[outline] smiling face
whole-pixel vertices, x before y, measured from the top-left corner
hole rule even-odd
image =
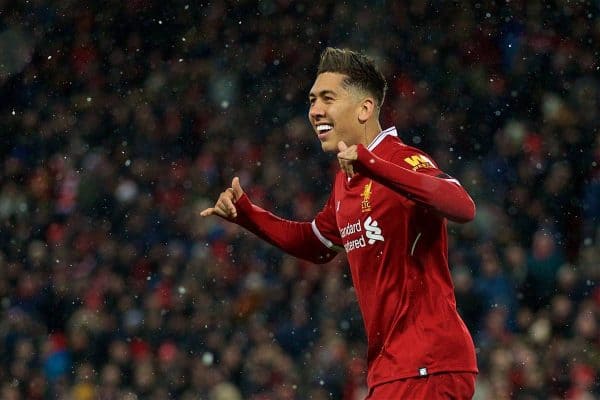
[[[360,120],[362,105],[362,99],[355,91],[345,86],[343,82],[346,76],[339,73],[325,72],[318,75],[309,94],[310,109],[308,114],[311,125],[316,132],[324,151],[338,152],[338,141],[344,141],[348,146],[360,143],[364,134],[364,127]]]

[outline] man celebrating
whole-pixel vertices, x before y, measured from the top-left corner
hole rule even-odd
[[[282,219],[254,205],[244,193],[236,176],[231,187],[222,192],[214,206],[201,212],[202,216],[217,215],[238,224],[292,255],[317,263],[329,262],[339,251],[346,251],[368,340],[368,400],[413,399],[470,399],[473,395],[477,368],[473,341],[457,311],[447,256],[447,219],[462,223],[472,220],[475,214],[475,205],[460,183],[440,170],[427,154],[403,143],[397,136],[396,128],[380,129],[379,114],[386,91],[385,79],[372,60],[361,54],[343,49],[328,48],[322,53],[316,79],[309,93],[309,119],[325,152],[336,152],[340,166],[328,201],[312,222],[297,222]]]

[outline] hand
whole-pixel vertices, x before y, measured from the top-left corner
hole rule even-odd
[[[346,173],[348,177],[352,178],[354,175],[353,162],[358,159],[357,146],[353,145],[349,147],[342,140],[338,144],[339,151],[337,155],[338,161],[342,170]]]
[[[222,192],[214,206],[204,210],[199,214],[203,217],[214,215],[217,215],[227,219],[233,219],[237,217],[237,211],[234,204],[242,197],[244,193],[239,182],[239,177],[234,177],[232,181],[231,187]]]

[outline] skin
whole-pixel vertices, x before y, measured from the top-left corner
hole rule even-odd
[[[374,97],[367,93],[356,88],[345,86],[343,81],[346,76],[339,73],[325,72],[318,75],[309,93],[309,106],[308,118],[321,144],[323,150],[327,152],[337,152],[337,158],[341,169],[351,178],[354,174],[352,163],[357,159],[357,145],[362,144],[366,147],[382,130],[378,119],[379,111]],[[204,210],[199,214],[204,217],[215,215],[228,219],[233,219],[237,217],[237,211],[234,204],[244,195],[238,177],[234,177],[231,186],[221,193],[215,205]],[[334,127],[326,133],[320,133],[316,127],[321,124],[328,124]]]

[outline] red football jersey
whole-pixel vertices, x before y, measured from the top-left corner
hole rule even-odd
[[[313,222],[314,233],[328,246],[342,246],[347,253],[353,281],[368,337],[368,387],[396,379],[452,371],[477,372],[474,346],[470,334],[457,312],[453,286],[447,260],[447,236],[446,219],[434,210],[397,192],[364,174],[357,174],[351,180],[342,171],[336,175],[334,187],[329,201]],[[435,176],[444,175],[426,154],[400,142],[394,128],[381,132],[368,148],[375,156],[411,170]],[[364,160],[363,164],[367,169],[371,160]]]
[[[368,343],[368,387],[393,380],[442,372],[477,372],[474,345],[468,330],[457,313],[453,286],[448,265],[446,215],[457,221],[468,221],[474,217],[474,204],[458,182],[443,173],[426,154],[401,142],[394,127],[380,133],[368,147],[358,146],[358,160],[354,163],[357,174],[350,179],[341,171],[336,175],[333,189],[328,201],[311,223],[284,220],[252,204],[245,195],[236,203],[238,217],[233,220],[271,243],[296,256],[316,262],[327,262],[340,250],[346,250],[353,281],[366,330]]]

